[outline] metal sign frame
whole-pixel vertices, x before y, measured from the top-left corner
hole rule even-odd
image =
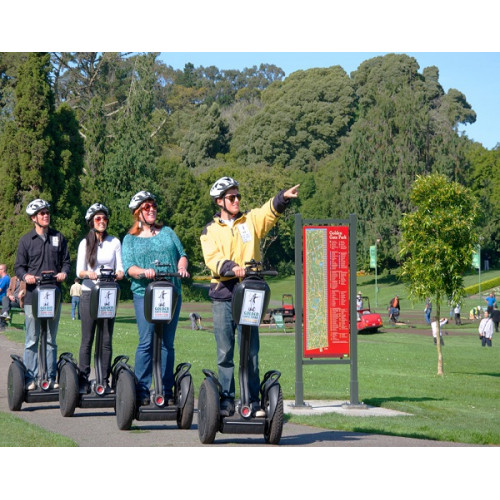
[[[357,333],[356,310],[356,287],[357,283],[356,276],[357,263],[356,256],[356,246],[357,236],[356,232],[357,218],[355,214],[350,214],[348,219],[302,219],[301,214],[295,214],[295,293],[296,297],[295,346],[295,407],[309,406],[304,401],[303,366],[311,364],[350,364],[350,405],[359,406],[357,366]],[[349,242],[349,294],[350,328],[350,355],[348,359],[336,359],[314,358],[304,359],[303,354],[303,231],[303,226],[348,226]]]

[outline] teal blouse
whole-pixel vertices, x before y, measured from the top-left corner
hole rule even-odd
[[[157,271],[162,270],[170,272],[177,272],[177,265],[180,258],[186,255],[183,246],[176,234],[170,227],[164,226],[157,235],[147,238],[142,238],[128,234],[124,237],[122,245],[122,254],[123,266],[126,274],[131,281],[131,289],[132,293],[140,296],[144,296],[145,290],[150,281],[146,279],[134,279],[128,275],[128,269],[134,265],[143,268],[152,268]],[[178,293],[181,294],[181,283],[179,278],[171,278],[174,285]],[[154,260],[158,260],[163,264],[170,264],[170,267],[157,269],[154,264]]]

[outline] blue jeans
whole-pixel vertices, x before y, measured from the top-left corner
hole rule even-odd
[[[34,318],[32,310],[32,305],[24,305],[25,317],[25,326],[26,330],[25,339],[25,346],[23,360],[27,370],[26,379],[27,383],[29,383],[38,377],[38,346],[40,337],[41,321]],[[57,370],[57,348],[56,339],[61,310],[59,306],[55,319],[49,320],[45,320],[47,323],[47,338],[46,361],[48,376],[50,380],[56,380]]]
[[[232,316],[232,307],[230,301],[213,301],[212,305],[214,330],[217,347],[218,378],[222,388],[222,398],[235,399],[234,360],[235,332],[238,329],[238,344],[241,344],[241,326],[237,326],[234,322]],[[249,382],[249,390],[250,402],[255,402],[259,401],[259,392],[260,384],[258,362],[258,354],[260,345],[259,340],[259,332],[258,327],[251,327],[251,334],[249,358],[249,372],[248,376]]]
[[[426,323],[430,325],[431,323],[431,309],[427,309],[429,310],[425,311],[425,319]]]
[[[134,370],[138,381],[137,393],[137,397],[141,399],[148,397],[150,393],[149,389],[152,381],[154,336],[155,324],[146,321],[144,313],[144,297],[134,294],[133,299],[136,318],[139,336],[139,341],[135,357],[135,366]],[[161,370],[164,396],[168,399],[173,397],[174,378],[173,374],[175,359],[174,339],[182,302],[181,297],[179,297],[176,310],[172,320],[169,324],[162,325]]]
[[[80,297],[78,296],[72,296],[71,300],[72,306],[72,319],[75,319],[75,311],[78,310],[78,319],[82,319],[80,317]]]

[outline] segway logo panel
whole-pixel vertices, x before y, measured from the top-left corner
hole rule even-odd
[[[59,304],[60,293],[57,287],[50,285],[48,286],[43,286],[35,289],[33,293],[33,312],[37,319],[52,319],[56,316]]]
[[[99,302],[97,314],[98,319],[103,318],[113,318],[116,316],[117,292],[117,288],[104,288],[100,290],[99,298]]]
[[[116,316],[120,289],[116,283],[98,283],[92,288],[90,300],[90,314],[93,319],[111,319]]]
[[[242,308],[239,321],[239,324],[251,326],[258,326],[260,325],[265,295],[265,290],[245,289],[244,294]]]
[[[176,308],[178,296],[173,286],[170,282],[162,281],[152,282],[146,287],[144,299],[144,312],[146,321],[153,323],[167,323],[171,321]]]
[[[173,302],[172,287],[155,287],[153,289],[152,302],[151,317],[153,321],[172,321],[172,300]]]

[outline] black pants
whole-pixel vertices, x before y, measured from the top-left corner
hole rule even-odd
[[[80,302],[81,322],[81,328],[82,334],[81,345],[79,355],[79,368],[82,373],[88,377],[91,371],[90,366],[92,347],[97,326],[97,320],[93,320],[90,315],[90,291],[83,291]],[[111,371],[112,343],[112,337],[114,325],[114,318],[102,320],[102,344],[101,359],[102,373],[107,381]]]

